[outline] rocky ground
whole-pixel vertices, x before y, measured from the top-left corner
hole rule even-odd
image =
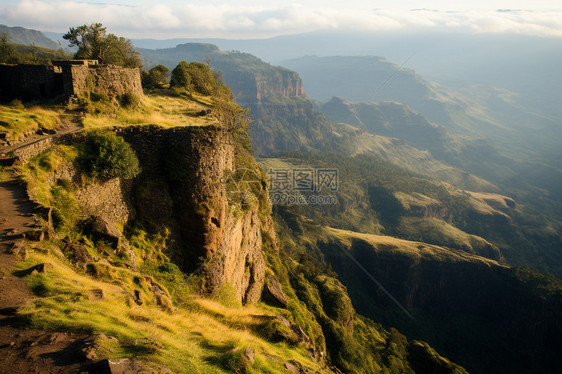
[[[35,207],[27,198],[24,188],[13,179],[0,183],[0,374],[29,373],[137,373],[135,360],[126,359],[106,360],[96,361],[95,346],[100,340],[113,338],[100,335],[92,335],[53,331],[49,332],[29,328],[28,324],[17,316],[17,309],[32,301],[34,296],[30,291],[24,279],[13,273],[17,263],[28,257],[26,252],[32,249],[21,240],[26,233],[32,231],[35,225],[34,217]]]

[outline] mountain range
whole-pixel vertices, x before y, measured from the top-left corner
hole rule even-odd
[[[391,36],[368,47],[374,36],[358,37],[352,48],[363,48],[361,55],[343,43],[354,35],[311,34],[262,40],[233,41],[214,40],[219,44],[144,40],[135,41],[147,69],[162,63],[171,70],[182,60],[204,62],[219,71],[240,105],[251,109],[252,123],[249,130],[254,154],[263,170],[338,169],[339,185],[334,194],[337,204],[273,205],[272,210],[273,227],[279,240],[280,254],[267,253],[268,266],[273,269],[294,302],[305,302],[316,319],[305,326],[307,333],[321,340],[315,329],[320,329],[338,370],[357,372],[368,359],[355,357],[349,347],[364,342],[370,327],[358,328],[363,317],[352,318],[355,309],[389,331],[389,343],[395,327],[408,338],[426,341],[454,362],[475,373],[554,372],[560,365],[562,334],[560,301],[562,296],[562,168],[559,161],[561,128],[558,115],[556,76],[546,84],[538,84],[556,71],[554,64],[559,58],[558,40],[542,39],[530,49],[535,57],[523,56],[517,49],[538,39],[519,36],[508,42],[499,35],[482,43],[480,36],[462,37],[453,43],[455,35],[440,38],[442,50],[430,47],[436,36]],[[406,56],[402,65],[366,52],[390,50],[400,39],[402,43],[391,55],[396,59],[416,45],[422,54],[431,48],[436,65],[420,63],[415,71],[407,65],[417,57]],[[193,205],[172,178],[165,189],[199,218],[220,210],[213,199]],[[221,221],[194,222],[210,232],[230,230],[220,213]],[[516,56],[518,60],[500,73],[493,69]],[[507,52],[502,56],[485,54],[497,46]],[[414,359],[415,372],[424,372],[423,365]],[[467,68],[477,63],[482,76]],[[151,167],[151,156],[145,153],[143,163]],[[251,275],[255,259],[245,261]],[[155,202],[155,206],[164,210],[168,201]],[[189,224],[190,216],[180,212],[180,218]],[[145,180],[147,188],[154,193],[158,189]],[[266,64],[260,57],[283,65]],[[235,220],[241,213],[227,211]],[[195,229],[190,228],[181,235],[192,235]],[[426,79],[423,71],[440,82]],[[415,357],[411,344],[408,357]],[[473,54],[462,49],[471,45]],[[224,48],[245,50],[227,52]],[[311,56],[321,50],[324,56]],[[190,158],[182,154],[179,161]]]

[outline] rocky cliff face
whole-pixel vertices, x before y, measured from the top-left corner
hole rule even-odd
[[[560,323],[560,295],[540,296],[540,292],[528,283],[522,282],[515,270],[488,259],[441,247],[380,236],[337,231],[339,246],[324,246],[324,252],[346,286],[359,313],[390,323],[414,337],[428,341],[471,372],[505,371],[510,372],[547,372],[561,363],[557,358],[562,337],[562,327]],[[348,250],[360,264],[399,302],[414,314],[415,320],[407,320],[397,307],[375,287],[368,277],[358,273],[356,264],[341,253]],[[491,360],[474,361],[478,351],[477,346],[490,352]],[[510,363],[508,367],[499,368],[494,366],[496,362]],[[503,349],[502,346],[514,346],[512,350]],[[513,351],[526,352],[521,355],[514,355]]]
[[[256,72],[232,70],[223,70],[224,79],[226,84],[230,86],[238,102],[249,103],[260,101],[265,98],[273,96],[296,97],[304,95],[302,79],[296,72],[280,68],[264,72]]]
[[[86,214],[100,214],[120,223],[135,219],[154,224],[158,227],[169,227],[175,243],[173,253],[168,253],[188,272],[203,277],[206,290],[211,293],[227,283],[232,285],[239,300],[245,303],[252,303],[259,300],[263,288],[265,273],[265,264],[262,249],[262,230],[272,233],[271,220],[261,220],[258,215],[259,203],[240,209],[232,205],[227,197],[225,179],[227,173],[235,168],[234,145],[231,135],[216,127],[196,128],[187,127],[166,129],[153,126],[117,128],[116,133],[124,138],[136,152],[143,172],[132,181],[113,180],[89,184],[75,192],[81,206]],[[72,179],[76,177],[76,170],[69,165],[60,169],[54,177]]]
[[[131,145],[137,154],[143,171],[135,181],[136,189],[134,200],[138,219],[171,224],[180,243],[178,257],[187,271],[195,271],[203,277],[208,291],[213,292],[226,283],[233,285],[237,296],[242,302],[251,303],[259,300],[263,288],[265,267],[262,249],[261,226],[257,204],[240,212],[231,207],[226,194],[225,173],[234,169],[234,145],[231,136],[220,129],[212,127],[200,128],[177,128],[166,130],[155,127],[133,128],[123,128],[117,132]]]

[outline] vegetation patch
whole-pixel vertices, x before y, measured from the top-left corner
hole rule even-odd
[[[80,152],[76,160],[87,176],[104,180],[115,178],[131,179],[140,173],[139,161],[131,147],[121,138],[111,132],[93,131],[87,134],[86,140],[81,147]]]
[[[4,137],[8,140],[15,141],[21,140],[25,136],[35,132],[40,129],[46,129],[51,130],[57,127],[61,123],[60,114],[62,114],[58,111],[37,106],[26,108],[19,101],[8,106],[4,105],[0,105],[0,135]]]

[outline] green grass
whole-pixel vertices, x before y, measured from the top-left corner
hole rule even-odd
[[[40,128],[52,129],[61,123],[60,117],[61,111],[35,106],[29,108],[0,105],[0,133],[7,133],[7,140],[16,141],[21,140],[28,132],[34,132]]]
[[[54,200],[51,190],[54,184],[51,177],[52,172],[65,163],[71,162],[78,156],[78,151],[74,146],[58,145],[32,158],[26,163],[18,167],[17,171],[23,181],[26,185],[29,196],[38,203],[47,207],[51,206]]]
[[[33,253],[29,260],[19,265],[19,269],[24,269],[37,263],[48,262],[54,265],[54,269],[47,274],[29,275],[25,277],[36,296],[32,304],[21,309],[18,313],[35,327],[47,330],[65,330],[92,333],[103,333],[116,337],[121,343],[105,354],[109,357],[130,356],[164,365],[177,373],[203,372],[215,373],[230,372],[239,365],[240,352],[251,346],[256,352],[256,364],[247,367],[247,372],[254,373],[268,372],[273,373],[284,372],[282,362],[297,360],[313,371],[322,369],[308,357],[304,348],[271,342],[255,333],[253,328],[261,321],[260,316],[271,315],[270,311],[259,306],[226,306],[219,301],[202,298],[192,295],[186,307],[178,307],[170,312],[158,306],[148,287],[136,284],[134,280],[139,275],[129,270],[108,265],[106,275],[97,278],[75,271],[64,258],[58,257],[52,253],[46,254]],[[88,297],[88,290],[103,289],[104,299],[95,301]],[[139,305],[132,301],[130,295],[139,290],[143,304]],[[269,359],[265,353],[281,358],[282,363]]]
[[[142,99],[142,105],[136,109],[129,109],[122,107],[116,107],[112,103],[100,101],[87,106],[88,110],[82,121],[85,128],[99,128],[120,126],[147,125],[157,125],[166,128],[181,126],[201,126],[216,125],[217,121],[211,116],[199,116],[200,111],[212,108],[212,97],[197,94],[189,95],[170,89],[158,89],[146,94]]]

